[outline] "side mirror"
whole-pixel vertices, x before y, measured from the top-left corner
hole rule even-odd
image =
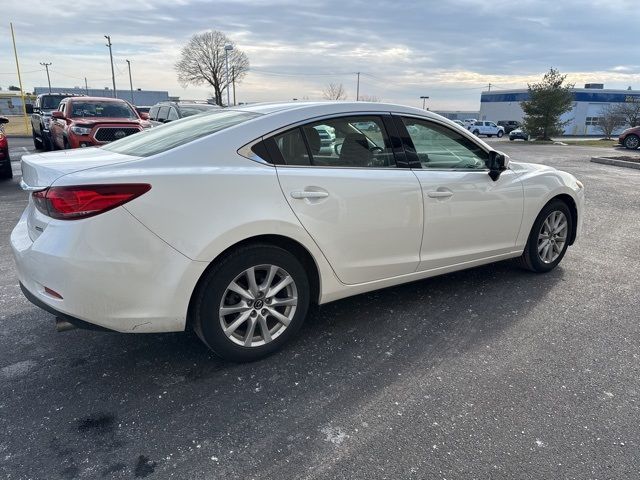
[[[489,169],[489,176],[493,181],[497,181],[503,171],[507,170],[509,161],[507,156],[504,153],[496,151],[490,151],[489,154],[489,158],[487,162],[487,166]]]
[[[32,114],[34,113],[34,109],[32,104],[25,104],[25,109],[27,114]]]
[[[141,112],[139,115],[142,120],[149,120],[149,114],[145,112]]]
[[[51,115],[52,115],[53,118],[58,119],[64,119],[65,117],[63,112],[56,110],[57,111],[53,111]]]
[[[9,119],[5,117],[0,116],[0,124],[4,124],[9,123]]]

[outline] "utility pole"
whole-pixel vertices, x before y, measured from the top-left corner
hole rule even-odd
[[[21,77],[19,64],[14,31],[12,23],[10,21],[10,27],[12,36],[13,46],[16,64],[17,72],[19,83],[22,102],[25,129],[25,133],[29,133],[29,128],[28,124],[29,124],[28,118],[26,110],[26,104],[22,82]]]
[[[492,84],[490,82],[488,85],[488,90],[490,93],[491,89]]]
[[[106,38],[108,43],[106,45],[109,49],[111,68],[112,74],[113,92],[113,96],[115,99],[117,94],[116,89],[115,76],[114,69],[112,51],[112,45],[110,36],[106,35],[104,37]]]
[[[46,70],[48,82],[49,93],[51,94],[51,85],[49,72],[48,67],[53,64],[51,63],[46,63],[40,62],[40,65],[44,66]]]
[[[360,78],[360,72],[356,72],[357,74],[357,86],[356,97],[356,101],[359,101],[359,96]]]
[[[236,103],[236,93],[235,74],[235,68],[236,67],[232,66],[232,75],[233,93],[233,104],[235,107]]]
[[[427,109],[426,108],[426,99],[429,99],[429,96],[420,96],[420,97],[423,101],[423,110]]]
[[[87,79],[87,77],[84,77],[85,83],[85,87],[86,95],[89,95]]]
[[[131,68],[130,61],[127,59],[126,61],[128,66],[128,70],[130,83],[131,101],[132,105],[135,105],[134,100],[134,93],[132,83]]]

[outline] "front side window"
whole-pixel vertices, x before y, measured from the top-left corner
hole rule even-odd
[[[150,120],[156,120],[159,108],[160,107],[155,106],[151,108],[149,112],[149,116]]]
[[[274,137],[275,143],[283,158],[284,163],[288,165],[331,167],[373,168],[396,167],[389,138],[381,118],[376,116],[353,116],[351,117],[339,117],[311,123],[294,129]]]
[[[176,120],[179,118],[178,115],[177,110],[173,107],[171,107],[168,114],[167,120],[171,121]]]
[[[253,119],[262,115],[257,113],[228,110],[223,110],[185,118],[126,137],[101,147],[105,150],[127,155],[140,156],[144,157],[154,155],[188,143],[195,140]]]
[[[157,117],[157,121],[159,122],[163,122],[167,120],[169,112],[169,107],[167,106],[163,106],[159,108]]]
[[[422,168],[437,169],[486,169],[486,163],[489,154],[479,146],[462,134],[436,123],[414,118],[403,117],[403,121],[411,138],[415,151],[409,153],[416,153]]]

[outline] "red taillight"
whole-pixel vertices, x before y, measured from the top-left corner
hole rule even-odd
[[[150,190],[152,185],[146,184],[108,184],[104,185],[94,185],[51,187],[45,190],[32,193],[35,205],[39,211],[53,218],[71,220],[85,218],[97,215],[115,208],[128,202]]]

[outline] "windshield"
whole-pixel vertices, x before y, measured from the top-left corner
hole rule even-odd
[[[145,157],[157,154],[188,143],[200,138],[239,124],[260,116],[258,113],[216,109],[216,111],[188,117],[123,138],[101,147],[106,150],[126,155],[139,156]]]
[[[108,118],[117,118],[138,119],[137,115],[131,107],[127,103],[121,102],[106,101],[102,102],[98,101],[75,101],[71,103],[72,109],[70,117]]]
[[[198,114],[207,111],[213,110],[217,110],[220,108],[213,105],[204,104],[200,105],[196,105],[180,106],[180,110],[182,117],[186,117]]]
[[[63,95],[49,95],[41,97],[41,108],[46,110],[50,110],[57,109],[60,102],[67,96]]]

